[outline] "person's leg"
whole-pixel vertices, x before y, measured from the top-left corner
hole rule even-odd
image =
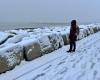
[[[76,49],[76,41],[73,41],[73,50],[71,51],[75,51]]]
[[[71,40],[70,42],[70,49],[66,52],[71,52],[72,50],[72,48],[73,44]]]
[[[70,42],[70,50],[72,51],[73,44],[74,43]]]

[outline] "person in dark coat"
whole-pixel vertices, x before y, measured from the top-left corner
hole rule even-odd
[[[79,34],[79,28],[76,24],[76,20],[72,20],[71,23],[71,25],[69,37],[70,45],[70,49],[66,52],[75,52],[76,48],[76,43],[77,37]]]

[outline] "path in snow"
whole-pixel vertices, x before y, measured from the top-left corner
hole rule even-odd
[[[2,78],[0,80],[2,80],[7,77],[11,76],[12,78],[14,80],[100,80],[100,32],[97,33],[92,35],[81,40],[77,42],[77,48],[76,52],[70,53],[65,52],[68,50],[69,46],[69,45],[59,49],[49,54],[45,55],[42,57],[37,59],[36,62],[37,63],[33,63],[36,61],[33,61],[28,64],[23,66],[17,70],[13,72],[14,74],[11,73],[10,73],[6,75]],[[23,72],[22,69],[23,70],[25,71]],[[22,70],[23,73],[22,73],[21,73]],[[14,73],[15,74],[17,75],[15,76]],[[15,77],[12,77],[14,75]],[[18,74],[19,72],[19,76]],[[9,79],[11,80],[11,78]]]

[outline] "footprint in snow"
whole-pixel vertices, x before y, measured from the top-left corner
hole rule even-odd
[[[93,61],[90,67],[92,70],[95,65],[95,63]]]
[[[100,62],[100,57],[96,59],[98,60],[96,61]]]
[[[75,68],[76,66],[80,61],[79,59],[77,62],[73,63],[72,68]]]
[[[55,69],[59,68],[59,67],[65,63],[66,63],[66,61],[62,61],[58,63],[55,67]]]
[[[49,65],[42,70],[44,71],[50,69],[52,66],[53,65]]]
[[[84,78],[84,76],[86,72],[84,70],[82,73],[81,71],[76,80],[82,80],[80,79]],[[76,73],[76,75],[77,75],[77,74]]]
[[[96,78],[96,75],[99,73],[95,70],[94,69],[93,76],[93,80],[97,79]]]
[[[63,64],[64,63],[66,62],[64,61],[62,61],[57,64],[58,66]]]
[[[73,62],[72,68],[75,68],[77,64],[81,61],[83,57],[79,57],[81,58],[78,60],[74,63]]]
[[[69,57],[68,56],[63,59],[64,60],[65,60]]]
[[[40,77],[45,75],[45,73],[42,73],[37,75],[31,80],[35,80],[38,79]]]

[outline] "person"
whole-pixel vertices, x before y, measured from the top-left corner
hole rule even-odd
[[[79,34],[79,28],[76,23],[76,20],[72,20],[71,22],[71,26],[69,35],[70,47],[70,49],[66,52],[75,52],[76,48],[76,43],[77,37]]]

